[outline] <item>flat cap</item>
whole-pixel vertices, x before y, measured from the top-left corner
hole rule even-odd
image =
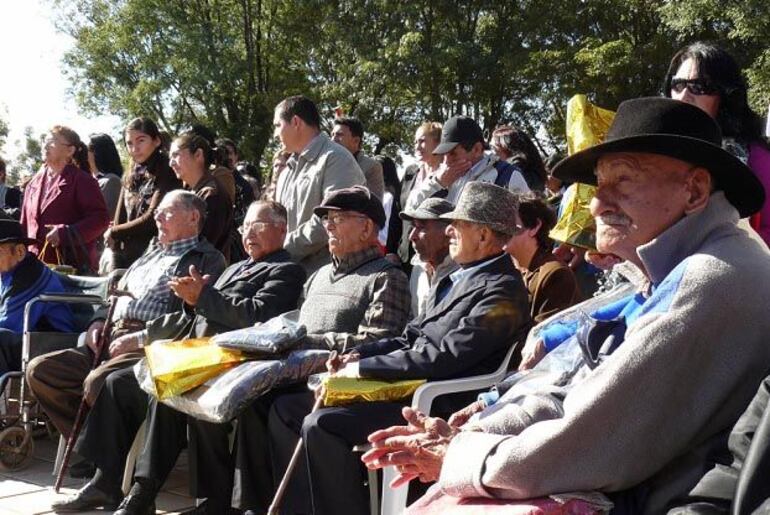
[[[363,186],[355,186],[332,191],[325,197],[321,204],[313,209],[313,213],[320,217],[327,215],[329,211],[354,211],[362,214],[368,217],[380,228],[384,227],[386,220],[386,216],[382,204],[378,198],[369,191],[369,189]]]

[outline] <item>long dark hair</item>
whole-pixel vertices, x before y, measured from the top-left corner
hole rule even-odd
[[[535,145],[527,133],[517,127],[507,125],[496,128],[493,132],[491,138],[492,145],[504,149],[509,155],[508,160],[522,169],[524,177],[527,181],[530,188],[539,190],[543,189],[547,176],[543,161]]]
[[[121,178],[123,174],[123,166],[115,144],[113,140],[109,135],[102,133],[90,134],[88,146],[88,150],[94,153],[94,160],[98,171],[104,173],[111,173],[116,175]]]
[[[746,143],[758,141],[762,138],[763,126],[761,117],[752,111],[747,102],[747,86],[738,65],[731,55],[715,44],[707,42],[695,42],[681,49],[673,56],[664,79],[663,90],[664,96],[671,98],[671,82],[682,63],[688,59],[692,59],[697,70],[699,78],[706,78],[713,82],[719,91],[720,100],[716,120],[722,130],[723,136],[737,138]]]
[[[145,165],[148,169],[156,167],[163,164],[168,165],[168,157],[163,148],[162,136],[155,121],[147,117],[142,116],[135,118],[128,123],[124,129],[123,134],[123,142],[125,146],[125,137],[128,132],[132,130],[140,132],[150,136],[153,140],[157,138],[162,142],[145,163],[137,163],[132,160],[132,165],[127,173],[123,177],[123,185],[130,191],[136,191],[139,187],[142,181],[136,173],[136,169],[137,165]]]

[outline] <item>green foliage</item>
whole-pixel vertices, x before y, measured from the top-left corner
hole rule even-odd
[[[273,106],[289,94],[305,93],[317,102],[328,124],[336,107],[362,119],[369,135],[365,143],[371,150],[391,153],[409,147],[414,128],[425,119],[441,121],[458,113],[474,116],[488,132],[501,122],[516,123],[538,137],[542,150],[564,143],[564,105],[573,94],[584,93],[600,106],[614,110],[623,99],[659,94],[662,77],[675,50],[693,39],[706,38],[726,43],[746,69],[754,107],[763,111],[770,97],[770,3],[765,0],[692,0],[685,2],[658,0],[67,0],[53,0],[59,7],[61,28],[76,38],[76,48],[65,57],[77,102],[88,112],[117,114],[127,119],[147,113],[173,133],[192,122],[201,122],[238,141],[246,157],[257,160],[276,146],[270,139]]]
[[[15,186],[20,184],[42,167],[43,162],[42,157],[42,146],[43,134],[37,137],[33,135],[33,128],[28,126],[24,130],[24,149],[10,165],[8,168],[8,175],[7,180],[8,184]]]

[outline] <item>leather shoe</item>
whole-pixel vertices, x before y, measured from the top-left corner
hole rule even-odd
[[[129,493],[122,501],[113,515],[155,515],[155,505],[154,500],[157,492],[153,489],[139,481],[133,483]]]
[[[120,501],[120,497],[106,493],[90,483],[89,483],[74,494],[66,499],[52,503],[51,507],[53,511],[59,513],[78,512],[91,510],[95,508],[102,507],[106,510],[114,510]]]

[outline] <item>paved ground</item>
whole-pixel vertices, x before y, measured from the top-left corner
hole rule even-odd
[[[0,471],[0,515],[28,515],[53,513],[50,507],[51,503],[70,494],[84,484],[85,480],[65,479],[60,495],[55,493],[53,489],[55,478],[52,473],[57,444],[46,435],[35,439],[35,452],[30,464],[22,470],[14,472]],[[181,513],[194,507],[194,500],[188,495],[187,466],[186,454],[183,453],[178,462],[176,468],[163,488],[156,501],[157,513],[169,514]],[[94,511],[87,513],[104,515],[105,511]]]

